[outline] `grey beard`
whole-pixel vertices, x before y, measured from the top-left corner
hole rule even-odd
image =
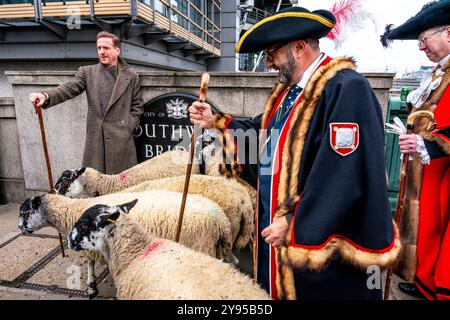
[[[281,66],[279,72],[278,77],[278,81],[283,84],[288,85],[288,86],[292,84],[293,79],[296,68],[296,65],[295,60],[291,52],[289,51],[290,47],[288,46],[289,49],[287,49],[286,54],[287,62]]]

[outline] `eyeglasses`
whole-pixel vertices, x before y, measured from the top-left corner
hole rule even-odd
[[[266,58],[268,60],[273,61],[274,58],[278,50],[285,46],[287,44],[285,43],[281,44],[279,44],[269,49],[265,50],[264,50],[263,54]]]
[[[419,47],[423,45],[426,45],[428,40],[431,36],[441,32],[445,30],[448,27],[444,27],[436,31],[431,33],[425,37],[423,37],[420,39],[418,39],[418,45]]]

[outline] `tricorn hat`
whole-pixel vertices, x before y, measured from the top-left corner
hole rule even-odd
[[[236,48],[236,53],[249,53],[261,51],[276,44],[285,43],[297,40],[302,40],[310,38],[320,38],[326,36],[334,26],[336,22],[336,18],[330,11],[322,10],[310,11],[301,7],[292,7],[281,10],[275,14],[260,21],[246,31],[239,41]]]
[[[424,5],[421,11],[401,25],[396,28],[392,29],[392,25],[387,25],[385,33],[381,37],[381,42],[386,48],[392,40],[412,40],[417,39],[422,32],[431,28],[450,24],[450,0],[442,0],[430,2]]]

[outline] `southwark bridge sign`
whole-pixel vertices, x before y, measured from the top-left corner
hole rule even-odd
[[[189,119],[188,108],[193,102],[198,100],[198,96],[187,93],[174,92],[159,96],[151,100],[144,105],[144,112],[141,118],[140,126],[134,131],[134,136],[137,152],[138,162],[142,162],[158,155],[164,152],[177,149],[188,151],[193,131],[193,125]],[[212,107],[213,113],[219,112],[209,101],[207,101]]]

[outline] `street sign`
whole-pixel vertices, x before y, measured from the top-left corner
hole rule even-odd
[[[159,155],[164,152],[175,149],[188,151],[193,130],[193,126],[190,122],[189,118],[188,109],[193,102],[198,100],[198,96],[192,94],[179,92],[174,92],[159,96],[151,100],[144,105],[144,112],[142,116],[140,126],[134,131],[134,136],[137,152],[137,157],[139,163]],[[214,113],[219,111],[208,101],[207,101],[212,107]]]

